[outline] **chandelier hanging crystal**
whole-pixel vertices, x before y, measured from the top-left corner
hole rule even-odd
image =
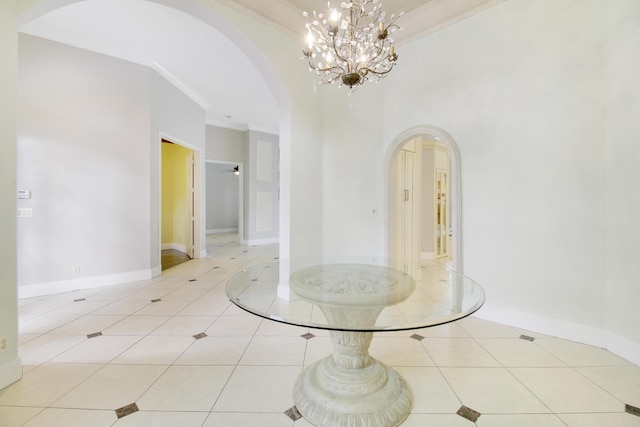
[[[329,1],[327,15],[313,11],[313,20],[305,25],[308,30],[307,47],[303,51],[311,70],[315,70],[323,84],[345,84],[354,90],[367,81],[377,82],[391,71],[398,58],[393,45],[392,33],[400,28],[395,23],[396,19],[403,14],[392,15],[389,22],[385,25],[385,14],[377,0],[356,0],[349,2],[342,2],[339,8],[332,8]],[[305,11],[303,16],[310,16]]]

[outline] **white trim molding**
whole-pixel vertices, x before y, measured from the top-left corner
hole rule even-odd
[[[248,246],[258,245],[275,244],[279,243],[279,238],[269,238],[265,239],[240,240],[240,244]]]
[[[522,312],[514,310],[485,305],[472,316],[498,323],[555,337],[569,340],[605,349],[635,364],[640,366],[640,344],[606,330],[593,327]]]
[[[75,279],[19,286],[18,289],[18,298],[20,299],[40,296],[72,291],[88,289],[99,287],[138,281],[152,279],[154,271],[153,269],[136,271],[98,276],[79,278]]]
[[[185,245],[174,243],[164,243],[162,244],[161,245],[161,250],[176,250],[187,254],[187,250]]]

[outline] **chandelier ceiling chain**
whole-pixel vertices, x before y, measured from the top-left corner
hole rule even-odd
[[[327,14],[312,12],[313,20],[307,23],[307,46],[303,51],[304,56],[308,61],[310,69],[315,71],[323,84],[345,84],[354,91],[366,81],[377,82],[391,71],[398,58],[393,45],[392,33],[400,28],[394,23],[403,13],[391,16],[389,23],[385,24],[385,14],[377,0],[356,0],[349,2],[342,2],[339,8],[332,8],[329,1]],[[308,13],[304,12],[304,16],[309,17]]]

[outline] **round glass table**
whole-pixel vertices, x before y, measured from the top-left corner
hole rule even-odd
[[[478,284],[464,275],[444,269],[423,269],[421,277],[417,279],[398,270],[385,260],[374,258],[325,259],[281,260],[267,264],[253,266],[239,272],[228,281],[226,288],[227,296],[237,306],[255,315],[278,322],[305,327],[329,330],[333,346],[333,354],[307,367],[297,379],[293,393],[295,406],[300,414],[315,426],[396,426],[401,424],[411,412],[412,394],[404,379],[394,370],[370,356],[369,348],[374,332],[411,330],[439,325],[463,318],[478,310],[485,301],[484,291]]]

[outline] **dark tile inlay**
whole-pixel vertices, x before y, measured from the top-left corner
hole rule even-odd
[[[159,302],[162,300],[160,299],[152,299],[150,302],[154,303]]]
[[[536,339],[533,337],[525,335],[521,335],[520,338],[521,339],[533,342]]]
[[[75,299],[74,302],[79,302],[86,301],[86,298],[81,298],[79,299]]]
[[[468,420],[475,423],[480,416],[482,414],[474,410],[463,405],[460,408],[457,412],[457,415],[459,415]]]
[[[625,406],[625,412],[640,417],[640,408],[627,404]]]
[[[418,334],[414,334],[410,336],[410,338],[420,341],[424,339],[425,337]]]
[[[193,338],[197,339],[195,340],[207,337],[207,334],[203,332],[201,333],[199,333],[195,335],[193,335]]]
[[[302,418],[302,416],[297,409],[295,405],[284,412],[291,420],[296,421],[301,418]]]
[[[190,279],[189,282],[193,282],[197,280],[195,279]]]
[[[99,337],[97,336],[102,336],[102,332],[97,332],[89,334],[88,333],[87,338],[91,339],[89,338]]]
[[[302,335],[301,336],[301,337],[308,340],[314,338],[315,336],[314,334],[310,333],[306,333]]]
[[[214,269],[218,269],[221,267],[217,266],[215,267],[212,268]]]
[[[139,410],[136,403],[131,403],[133,404],[126,405],[122,407],[115,410],[118,419],[126,416],[136,412]]]

